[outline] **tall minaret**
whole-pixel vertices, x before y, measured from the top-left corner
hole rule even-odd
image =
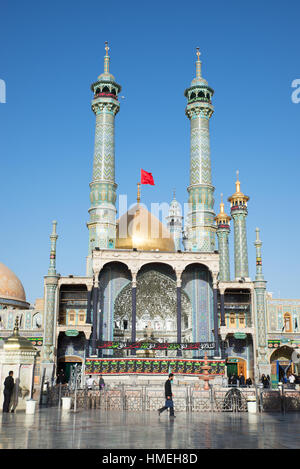
[[[186,244],[187,250],[209,252],[215,251],[215,236],[216,228],[214,224],[214,220],[215,214],[213,210],[214,202],[213,194],[214,190],[211,180],[210,142],[209,127],[209,122],[214,110],[211,101],[214,91],[208,84],[201,74],[201,65],[199,48],[197,48],[196,77],[192,80],[190,88],[186,89],[184,94],[188,100],[186,110],[186,114],[190,121],[190,184],[188,188],[189,196],[189,209],[186,226],[187,240]]]
[[[44,331],[43,344],[42,361],[47,373],[47,377],[51,377],[53,370],[54,362],[55,330],[55,326],[57,318],[57,299],[58,281],[60,276],[56,272],[56,243],[58,236],[56,231],[57,221],[52,221],[52,232],[50,236],[51,245],[50,252],[50,259],[48,273],[44,278]]]
[[[87,276],[92,275],[91,260],[92,252],[95,247],[102,249],[112,249],[115,247],[116,231],[116,209],[115,205],[116,199],[115,168],[115,116],[119,110],[118,94],[121,90],[121,86],[115,82],[115,77],[109,72],[110,59],[108,52],[109,48],[107,42],[105,43],[104,72],[98,78],[96,82],[91,85],[91,89],[94,94],[91,107],[96,116],[95,144],[94,149],[93,176],[90,186],[90,196],[91,206],[89,210],[90,216],[90,220],[87,224],[89,231],[89,246],[87,262]]]
[[[255,320],[256,327],[257,363],[260,376],[263,373],[270,374],[270,365],[267,358],[268,354],[267,331],[267,324],[266,289],[266,283],[262,270],[262,261],[261,250],[262,242],[259,236],[259,228],[256,228],[256,239],[254,243],[256,250],[256,274],[254,282],[254,290],[255,294],[254,298]]]
[[[167,223],[167,227],[173,237],[176,251],[181,250],[182,225],[182,221],[183,219],[181,207],[177,201],[175,197],[175,192],[174,190],[173,199],[171,203],[169,210],[168,217],[166,217]]]
[[[240,189],[239,172],[237,171],[236,191],[228,200],[231,204],[231,215],[234,221],[234,250],[235,272],[235,279],[245,278],[245,279],[249,278],[248,259],[247,237],[246,222],[246,218],[248,213],[247,204],[249,197],[243,194]]]
[[[231,217],[226,214],[224,210],[223,195],[221,193],[220,213],[215,217],[215,219],[217,226],[218,247],[219,253],[219,281],[223,282],[230,281],[230,273],[229,250],[229,243],[230,223]]]

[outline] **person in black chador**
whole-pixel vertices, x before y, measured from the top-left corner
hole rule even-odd
[[[247,377],[246,383],[247,388],[248,387],[252,386],[252,381],[250,377],[248,379]]]
[[[14,386],[13,371],[10,371],[4,382],[4,397],[3,408],[3,412],[9,412],[9,407],[11,398],[13,391]]]
[[[262,383],[264,388],[269,388],[269,382],[267,378],[263,373],[261,379],[261,383]]]
[[[168,378],[166,382],[165,383],[165,397],[166,399],[165,406],[157,410],[159,415],[165,410],[169,408],[170,408],[170,418],[175,418],[174,411],[173,399],[171,398],[173,397],[171,384],[173,380],[173,373],[170,373]]]
[[[66,378],[63,370],[61,369],[58,374],[56,383],[59,384],[65,384],[66,380]]]
[[[237,375],[235,374],[234,373],[231,377],[231,386],[236,386],[237,384]]]

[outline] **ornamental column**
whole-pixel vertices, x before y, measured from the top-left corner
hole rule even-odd
[[[89,231],[89,245],[87,261],[87,275],[92,276],[92,266],[91,264],[92,252],[95,247],[102,249],[114,249],[116,236],[116,209],[115,205],[116,199],[115,168],[115,116],[118,112],[120,107],[118,99],[118,94],[121,90],[121,86],[117,84],[114,77],[109,71],[110,58],[108,55],[109,48],[106,41],[105,46],[106,54],[104,58],[104,71],[91,86],[94,96],[92,102],[92,109],[96,116],[95,144],[94,149],[93,176],[90,186],[90,196],[91,206],[89,210],[90,220],[87,224]]]
[[[214,93],[213,89],[209,87],[207,81],[201,76],[201,65],[199,49],[197,47],[196,76],[191,83],[190,88],[186,89],[184,93],[188,101],[186,109],[186,114],[190,121],[190,184],[188,188],[189,197],[188,202],[189,206],[185,229],[187,237],[186,246],[186,250],[192,251],[211,252],[215,251],[215,235],[216,229],[214,223],[214,197],[213,199],[214,188],[211,182],[211,169],[210,146],[209,123],[211,117],[214,111],[211,100]]]
[[[267,358],[268,351],[267,332],[267,324],[266,289],[266,283],[262,270],[262,263],[261,250],[262,242],[259,237],[259,229],[256,227],[256,240],[254,244],[256,248],[256,274],[254,282],[254,302],[255,316],[256,332],[258,353],[257,357],[258,373],[260,377],[262,373],[271,375],[271,368]]]
[[[225,297],[224,299],[225,289],[223,288],[219,288],[220,296],[220,325],[222,326],[226,326],[225,309]]]
[[[219,282],[230,281],[230,272],[229,249],[229,243],[230,223],[231,217],[226,214],[224,210],[223,195],[221,194],[220,212],[215,218],[217,226],[218,247],[219,253]]]
[[[182,291],[181,286],[182,282],[181,279],[182,271],[176,271],[177,281],[177,285],[176,289],[177,295],[177,343],[181,343],[182,337],[182,325],[181,327],[182,321],[182,300],[181,302],[182,296]],[[182,356],[182,350],[177,350],[177,355],[178,357]]]
[[[92,282],[88,282],[87,287],[87,309],[86,320],[86,324],[92,324],[91,314],[92,300],[93,283]]]
[[[235,280],[239,280],[240,278],[249,279],[248,258],[247,240],[246,219],[248,213],[247,204],[249,197],[243,194],[240,189],[240,182],[238,179],[239,172],[237,171],[236,191],[228,200],[231,204],[231,213],[234,223],[234,250],[235,272]]]
[[[219,356],[220,351],[218,350],[220,349],[219,342],[219,329],[218,308],[218,300],[217,302],[218,296],[217,297],[218,292],[218,288],[217,279],[218,273],[216,272],[214,273],[213,274],[213,302],[214,322],[214,331],[215,351],[215,356]]]
[[[44,277],[44,289],[45,293],[44,302],[44,329],[43,344],[42,361],[43,365],[46,369],[46,375],[49,380],[51,378],[55,364],[55,356],[54,351],[55,347],[55,343],[54,339],[55,335],[55,326],[57,319],[57,297],[59,274],[56,273],[56,244],[58,236],[56,232],[57,221],[52,221],[52,232],[50,236],[51,245],[50,252],[50,262],[49,264],[48,275]]]
[[[132,273],[132,291],[131,289],[132,297],[132,313],[131,332],[131,340],[132,342],[136,342],[136,293],[137,283],[136,279],[137,275],[136,273]],[[136,355],[136,350],[132,350],[130,355]]]
[[[99,288],[99,272],[95,270],[94,284],[93,288],[92,301],[93,305],[92,332],[91,341],[92,355],[97,355],[97,342],[98,336],[97,338],[98,316]]]

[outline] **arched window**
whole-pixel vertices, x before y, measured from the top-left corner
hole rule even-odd
[[[101,93],[100,92],[100,88],[98,88],[95,90],[95,94]]]
[[[111,93],[111,94],[116,95],[116,92],[114,88],[112,88]]]
[[[239,314],[239,327],[241,328],[245,328],[245,315],[243,312]]]
[[[236,328],[236,317],[235,313],[230,313],[229,318],[229,327],[232,328]]]
[[[202,98],[206,96],[205,95],[203,91],[201,91],[198,93],[198,97]]]
[[[289,313],[285,313],[284,316],[284,332],[292,332],[292,321],[291,314]]]
[[[210,99],[210,94],[208,92],[206,95],[207,100],[208,99]]]
[[[104,88],[103,86],[102,92],[105,93],[109,93],[110,91],[108,87],[106,85]]]
[[[194,92],[192,92],[190,96],[190,99],[195,99],[196,96]]]

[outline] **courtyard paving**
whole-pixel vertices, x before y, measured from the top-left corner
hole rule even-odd
[[[1,414],[0,449],[114,449],[118,448],[181,449],[202,449],[206,448],[231,449],[281,449],[300,448],[300,413],[280,414],[216,413],[177,413],[177,417],[173,422],[165,411],[160,417],[155,412],[135,413],[112,411],[108,412],[97,410],[81,410],[76,413],[63,411],[57,408],[41,408],[33,415],[27,415],[23,412],[12,414]]]

